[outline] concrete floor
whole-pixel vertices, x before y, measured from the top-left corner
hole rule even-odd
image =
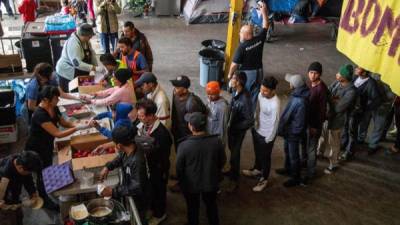
[[[285,189],[282,185],[286,178],[276,175],[273,169],[280,168],[283,164],[283,144],[281,138],[277,138],[273,153],[271,174],[268,187],[263,193],[252,193],[251,188],[257,183],[253,179],[241,178],[239,190],[233,194],[222,194],[219,198],[219,204],[221,224],[240,225],[322,225],[338,224],[359,225],[395,225],[400,224],[400,216],[399,211],[400,203],[400,175],[399,155],[386,155],[383,151],[369,157],[362,149],[357,153],[356,160],[345,164],[336,174],[328,176],[323,174],[323,170],[327,165],[326,161],[318,161],[318,178],[311,186]],[[160,18],[133,19],[137,27],[147,35],[153,50],[154,58],[154,71],[163,87],[172,95],[172,87],[168,81],[178,75],[184,74],[189,76],[192,80],[192,91],[205,98],[204,91],[199,84],[199,67],[198,52],[201,47],[200,42],[206,39],[226,39],[226,24],[198,25],[187,26],[182,19],[167,17]],[[330,29],[329,25],[304,25],[276,26],[277,40],[270,44],[265,44],[264,55],[264,66],[265,74],[277,77],[280,82],[278,90],[282,100],[287,101],[288,85],[283,79],[285,73],[294,73],[305,74],[309,63],[316,60],[320,61],[324,65],[323,79],[328,83],[333,82],[338,66],[350,61],[335,50],[335,42],[330,41],[329,33]],[[184,200],[181,194],[168,193],[168,219],[162,224],[169,225],[183,225],[186,221],[186,208]],[[254,157],[251,136],[248,134],[243,145],[241,168],[251,168]],[[25,224],[32,225],[48,223],[43,212],[37,213],[30,212],[26,214]],[[202,209],[201,224],[207,224],[204,209]],[[125,21],[128,16],[124,16],[121,20]]]

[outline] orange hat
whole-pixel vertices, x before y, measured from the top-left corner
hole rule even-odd
[[[219,82],[215,81],[211,81],[207,83],[206,89],[206,93],[210,95],[215,95],[220,94],[220,87]]]

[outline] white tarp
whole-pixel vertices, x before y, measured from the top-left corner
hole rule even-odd
[[[185,19],[189,24],[202,23],[218,23],[227,22],[228,19],[230,0],[187,0],[187,1],[184,7],[183,12]]]

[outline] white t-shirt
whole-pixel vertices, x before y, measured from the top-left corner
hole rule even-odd
[[[279,122],[280,114],[280,100],[276,95],[270,99],[264,97],[260,94],[259,93],[258,98],[260,108],[259,117],[259,128],[257,129],[257,133],[264,137],[265,137],[265,139],[266,143],[270,142],[275,138]]]

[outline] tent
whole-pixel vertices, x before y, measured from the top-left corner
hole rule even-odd
[[[230,0],[187,0],[183,10],[184,17],[188,24],[205,23],[222,23],[228,21],[229,11]]]

